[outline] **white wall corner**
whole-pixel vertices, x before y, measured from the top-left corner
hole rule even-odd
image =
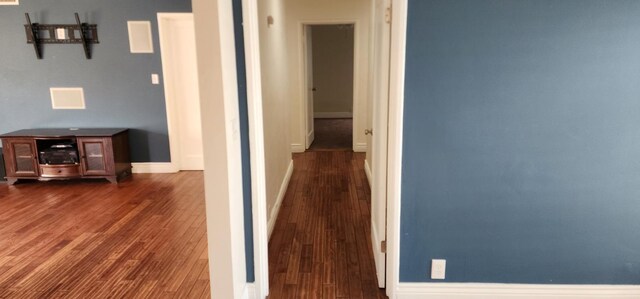
[[[176,173],[180,170],[173,163],[169,162],[153,163],[132,163],[132,173]]]
[[[351,112],[314,112],[314,118],[353,118],[353,113]]]
[[[569,299],[623,299],[640,298],[640,286],[630,285],[551,285],[529,284],[504,284],[482,283],[399,283],[396,292],[396,299],[414,299],[423,298],[446,299],[483,299],[487,298],[522,299],[556,298]]]
[[[272,208],[269,215],[268,224],[268,234],[269,240],[273,232],[282,203],[289,185],[290,180],[292,176],[294,167],[293,160],[291,160],[277,196],[276,202]]]
[[[369,186],[373,186],[372,181],[372,177],[371,168],[368,160],[365,160],[364,164],[364,168],[367,179],[369,183]]]
[[[304,145],[302,144],[297,144],[293,143],[295,144],[291,144],[291,151],[294,153],[301,153],[305,152],[306,149]]]
[[[366,152],[368,147],[367,143],[356,143],[353,150],[355,152]]]

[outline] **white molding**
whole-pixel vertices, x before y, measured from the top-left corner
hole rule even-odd
[[[252,199],[254,269],[255,283],[251,284],[249,298],[266,298],[269,293],[268,246],[269,235],[267,214],[266,161],[266,151],[265,146],[262,93],[260,50],[258,15],[258,4],[256,0],[242,0],[245,61],[247,85],[247,107],[248,111],[250,152]]]
[[[304,145],[300,144],[291,144],[291,149],[292,153],[301,153],[305,152],[306,149]]]
[[[268,235],[269,239],[270,239],[274,229],[281,206],[290,182],[291,177],[293,173],[294,166],[293,164],[293,160],[291,160],[277,196],[276,201],[271,211],[268,222]]]
[[[364,166],[365,173],[370,186],[372,186],[372,174],[370,166],[369,161],[365,159]]]
[[[320,119],[329,118],[353,118],[353,113],[351,112],[314,112],[314,118],[322,118]]]
[[[353,151],[356,152],[366,152],[368,148],[368,147],[367,143],[356,143],[354,146]]]
[[[549,298],[576,299],[621,299],[640,298],[640,286],[622,285],[554,285],[528,284],[503,284],[481,283],[401,283],[397,285],[396,294],[393,298],[402,299],[434,298],[459,299],[508,298],[526,299]]]
[[[179,170],[173,163],[169,162],[149,162],[147,163],[132,163],[132,173],[177,173]]]
[[[395,298],[396,289],[399,283],[400,251],[400,224],[402,159],[403,131],[404,89],[407,19],[408,0],[393,0],[391,37],[389,91],[389,115],[387,177],[387,253],[386,286],[387,295],[391,298]]]

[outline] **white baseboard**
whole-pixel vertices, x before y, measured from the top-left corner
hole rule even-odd
[[[527,284],[507,284],[473,283],[399,283],[395,293],[395,299],[416,299],[420,298],[447,299],[480,299],[497,298],[534,299],[543,298],[547,299],[551,298],[574,299],[623,299],[640,298],[640,286],[632,285],[549,285]]]
[[[270,239],[271,236],[275,227],[276,221],[284,198],[289,185],[290,180],[292,175],[294,166],[293,165],[293,160],[291,160],[284,178],[277,196],[276,202],[273,207],[270,213],[268,221],[268,238]]]
[[[369,161],[365,159],[364,166],[364,168],[367,179],[369,183],[370,188],[372,188],[372,175],[370,166]]]
[[[304,145],[302,144],[291,144],[291,151],[294,153],[300,153],[305,152],[306,149]]]
[[[164,163],[132,163],[132,172],[135,173],[176,173],[179,171],[175,165],[169,162]]]
[[[353,113],[351,112],[314,112],[314,118],[353,118]]]
[[[366,152],[368,147],[367,144],[368,143],[356,143],[353,150],[355,151],[353,152]]]

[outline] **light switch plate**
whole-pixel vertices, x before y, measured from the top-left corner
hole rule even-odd
[[[152,84],[157,85],[159,84],[159,75],[157,74],[152,74],[151,77]]]
[[[442,259],[432,259],[431,266],[431,279],[445,279],[446,265],[446,260]]]

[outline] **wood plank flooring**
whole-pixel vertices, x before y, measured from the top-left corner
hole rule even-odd
[[[387,298],[377,285],[370,235],[370,190],[363,166],[365,154],[346,151],[319,151],[294,154],[294,172],[282,205],[269,246],[270,292],[269,299],[292,298]]]
[[[210,298],[203,182],[202,172],[182,172],[178,174],[137,174],[115,186],[105,181],[36,182],[7,186],[0,183],[0,298]]]

